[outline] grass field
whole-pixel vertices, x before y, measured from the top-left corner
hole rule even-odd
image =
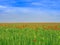
[[[9,23],[11,24],[7,23],[3,24],[4,23],[0,23],[0,45],[60,45],[60,23]]]

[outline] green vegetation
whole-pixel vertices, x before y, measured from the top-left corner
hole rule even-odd
[[[60,45],[60,30],[52,30],[50,29],[46,30],[42,28],[40,28],[40,27],[36,29],[26,28],[21,29],[17,28],[11,28],[13,27],[8,28],[6,27],[0,26],[0,45]]]

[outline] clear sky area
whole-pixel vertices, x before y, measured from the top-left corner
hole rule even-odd
[[[0,22],[60,22],[60,0],[0,0]]]

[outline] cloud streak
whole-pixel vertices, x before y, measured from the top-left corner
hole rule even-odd
[[[59,22],[60,21],[59,18],[60,20],[60,16],[59,13],[60,15],[59,11],[52,11],[44,10],[36,9],[25,7],[9,7],[1,8],[2,7],[4,6],[0,6],[1,10],[0,21],[1,22]]]
[[[60,0],[0,0],[0,22],[60,22],[59,18],[60,20],[60,7],[59,3],[60,5]]]

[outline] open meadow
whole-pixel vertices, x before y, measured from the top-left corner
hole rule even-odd
[[[60,45],[60,23],[0,23],[0,45]]]

